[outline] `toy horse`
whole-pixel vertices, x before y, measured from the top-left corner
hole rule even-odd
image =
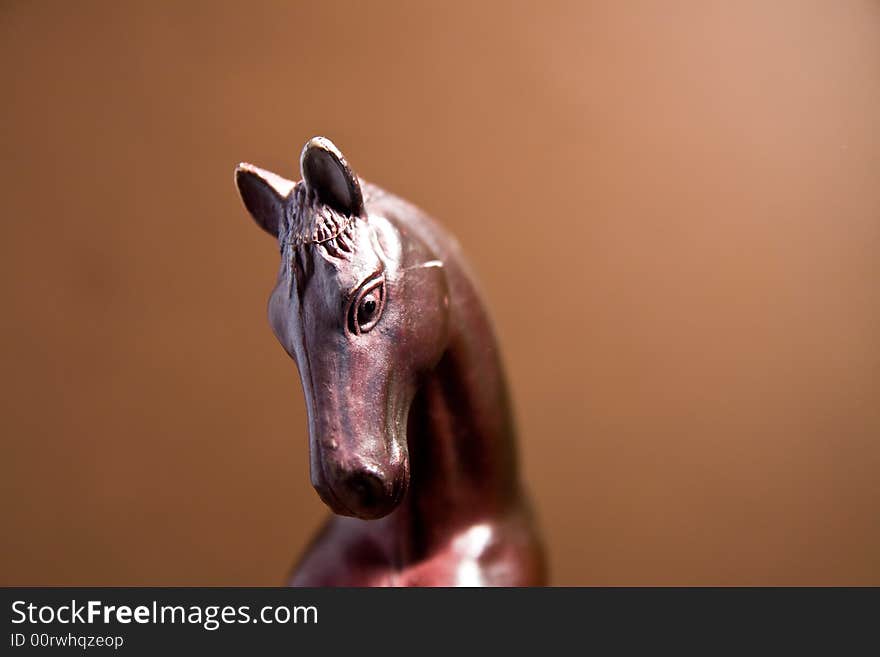
[[[300,157],[301,181],[296,183],[246,163],[236,169],[236,182],[246,208],[263,230],[278,238],[282,264],[267,309],[274,334],[298,366],[308,414],[311,482],[323,501],[335,512],[312,542],[289,578],[294,586],[515,586],[544,584],[544,561],[518,474],[513,420],[497,346],[486,312],[456,241],[416,207],[358,178],[331,141],[317,136],[306,144]]]

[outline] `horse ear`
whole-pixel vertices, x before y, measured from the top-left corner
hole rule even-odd
[[[331,141],[323,137],[314,137],[304,146],[300,160],[300,165],[302,177],[308,187],[315,192],[322,203],[347,216],[364,216],[363,196],[357,176],[352,170],[341,153]]]
[[[264,230],[277,238],[279,224],[283,216],[285,203],[294,183],[266,170],[264,170],[247,163],[242,163],[235,169],[235,179],[238,190],[247,209],[259,226]]]

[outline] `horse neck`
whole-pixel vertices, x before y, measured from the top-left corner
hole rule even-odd
[[[454,253],[447,253],[444,260],[450,291],[450,340],[438,364],[421,385],[411,408],[408,421],[408,438],[411,467],[411,487],[401,515],[413,544],[410,552],[428,552],[433,546],[445,543],[457,529],[500,515],[518,499],[518,483],[514,426],[498,346],[490,322],[469,275]]]

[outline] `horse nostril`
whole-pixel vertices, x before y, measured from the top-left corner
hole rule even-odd
[[[364,509],[369,509],[374,507],[382,502],[385,494],[383,483],[379,477],[369,472],[359,472],[349,476],[344,483],[352,498],[358,501],[360,507]]]

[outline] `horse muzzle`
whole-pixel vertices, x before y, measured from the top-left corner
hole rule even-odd
[[[388,515],[400,504],[408,488],[409,476],[406,458],[396,464],[389,464],[384,467],[361,464],[345,464],[331,457],[321,463],[316,473],[313,468],[312,484],[323,501],[335,514],[365,519],[377,519]]]

